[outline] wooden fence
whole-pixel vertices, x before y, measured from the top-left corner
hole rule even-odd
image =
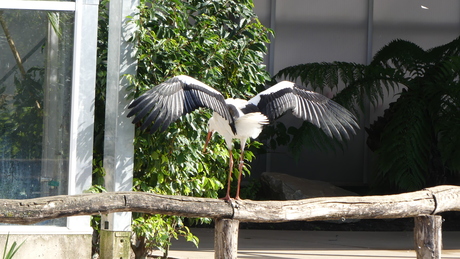
[[[460,187],[444,185],[413,192],[391,195],[333,197],[283,201],[271,201],[233,200],[228,202],[216,199],[161,195],[138,192],[125,192],[75,195],[69,196],[54,196],[23,200],[10,200],[0,199],[0,223],[23,224],[31,224],[50,219],[81,215],[96,215],[117,212],[141,212],[155,214],[175,215],[189,217],[206,217],[215,219],[215,258],[222,258],[229,259],[236,258],[237,250],[238,226],[240,222],[276,222],[330,220],[365,219],[402,218],[415,217],[414,235],[417,258],[440,258],[442,246],[441,227],[442,220],[438,213],[449,211],[460,211]]]

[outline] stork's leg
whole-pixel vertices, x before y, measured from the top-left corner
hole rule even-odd
[[[244,164],[244,152],[245,142],[247,141],[242,141],[241,144],[241,152],[238,166],[239,172],[237,187],[237,189],[235,199],[237,200],[241,200],[240,195],[239,197],[240,192],[240,188],[242,176],[242,171]]]
[[[229,171],[228,176],[227,189],[226,196],[223,198],[221,199],[226,200],[230,200],[230,189],[232,174],[234,161],[233,163],[233,153],[231,149],[229,149]]]

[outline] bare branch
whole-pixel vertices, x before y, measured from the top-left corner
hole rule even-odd
[[[23,200],[0,200],[0,223],[31,224],[50,219],[81,215],[94,215],[128,211],[193,217],[230,218],[245,222],[272,222],[359,219],[398,218],[416,217],[422,215],[430,215],[448,211],[460,211],[460,187],[444,185],[425,189],[420,191],[391,195],[355,197],[357,196],[317,198],[285,201],[261,201],[243,200],[227,202],[222,200],[181,196],[171,196],[137,192],[130,192],[87,194],[68,196],[54,196]]]
[[[25,78],[26,74],[25,68],[24,68],[22,60],[14,42],[9,31],[7,24],[3,17],[3,11],[0,11],[0,24],[2,27],[6,37],[11,50],[16,61],[16,63],[20,71],[23,78]]]

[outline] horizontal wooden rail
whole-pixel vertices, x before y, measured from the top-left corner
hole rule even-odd
[[[216,219],[215,238],[215,258],[230,259],[237,259],[238,222],[273,222],[360,219],[404,218],[414,217],[416,226],[414,228],[417,258],[424,258],[437,259],[441,258],[442,241],[441,232],[441,217],[435,214],[448,211],[460,211],[460,187],[444,185],[408,193],[390,195],[333,197],[283,201],[266,201],[236,200],[226,201],[215,199],[178,196],[172,196],[138,192],[127,192],[88,194],[65,196],[53,196],[22,200],[0,199],[0,223],[23,224],[31,224],[50,219],[81,215],[95,215],[119,212],[141,212],[155,214],[175,215],[189,217],[207,217]]]
[[[359,219],[404,218],[435,214],[447,211],[460,211],[460,187],[444,185],[425,189],[420,191],[390,195],[333,197],[283,201],[271,201],[233,200],[229,202],[216,199],[161,195],[139,192],[127,192],[86,194],[66,196],[54,196],[20,200],[0,199],[0,223],[31,224],[50,219],[81,215],[94,215],[128,211],[193,217],[225,218],[237,220],[241,222],[274,222]]]

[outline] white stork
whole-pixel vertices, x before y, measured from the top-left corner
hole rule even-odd
[[[241,144],[241,151],[239,165],[239,175],[235,199],[239,199],[240,186],[244,155],[244,148],[248,138],[256,138],[261,133],[263,126],[283,115],[287,111],[291,110],[296,117],[310,122],[323,130],[328,136],[342,139],[342,135],[349,140],[349,131],[356,135],[355,128],[359,128],[354,115],[342,106],[322,95],[308,90],[304,87],[288,81],[281,82],[261,92],[248,101],[240,99],[225,99],[221,93],[200,81],[185,75],[180,75],[172,78],[151,89],[133,101],[129,106],[130,111],[127,116],[135,116],[133,123],[137,123],[145,117],[141,130],[150,127],[151,134],[158,130],[165,131],[167,127],[181,116],[191,112],[200,107],[205,107],[213,110],[213,114],[208,123],[208,134],[204,149],[205,150],[209,140],[214,132],[218,132],[225,140],[229,153],[229,169],[227,191],[224,200],[230,200],[230,183],[233,166],[233,139],[239,139]]]

